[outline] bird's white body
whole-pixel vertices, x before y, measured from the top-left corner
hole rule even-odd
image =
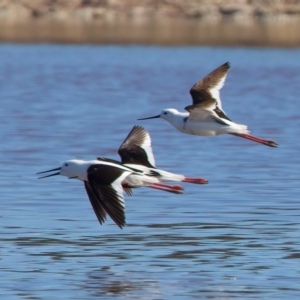
[[[126,164],[124,165],[144,172],[151,172],[157,173],[157,177],[161,182],[176,181],[183,181],[185,178],[185,176],[183,175],[173,173],[165,171],[160,169],[154,168],[150,168],[142,165],[132,164]]]
[[[197,116],[191,116],[189,112],[180,112],[175,109],[171,108],[167,109],[164,109],[159,117],[167,121],[172,125],[178,130],[186,134],[201,136],[214,136],[223,134],[234,133],[238,133],[245,134],[249,133],[247,126],[235,123],[225,119],[220,118],[212,111],[201,111],[201,113],[197,113]]]
[[[124,171],[121,176],[122,177],[118,180],[122,185],[126,185],[134,188],[139,187],[146,186],[150,185],[154,183],[158,183],[160,182],[159,178],[154,177],[146,175],[149,174],[149,169],[141,170],[144,173],[136,173],[129,168],[125,166],[115,164],[111,162],[102,161],[96,160],[84,161],[86,160],[70,160],[63,163],[63,164],[60,170],[60,175],[65,176],[69,178],[75,178],[82,181],[88,181],[87,172],[88,168],[93,165],[105,165],[118,168]]]

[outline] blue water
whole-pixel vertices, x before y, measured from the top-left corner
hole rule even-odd
[[[0,99],[1,103],[0,158],[0,225],[0,299],[178,299],[299,299],[300,295],[300,177],[299,172],[300,158],[299,119],[300,49],[175,47],[138,47],[35,45],[2,45],[0,47]],[[63,161],[74,158],[91,159],[102,156],[118,159],[117,149],[135,123],[144,126],[151,134],[157,166],[168,171],[193,176],[205,177],[210,181],[208,185],[183,184],[186,190],[182,196],[145,188],[136,189],[132,197],[125,196],[127,225],[121,231],[110,219],[101,227],[96,219],[81,182],[59,176],[37,181],[37,172],[59,167]],[[226,61],[232,65],[221,94],[225,112],[236,122],[248,125],[252,134],[279,142],[279,148],[271,148],[232,136],[197,137],[181,134],[163,120],[136,121],[140,118],[156,115],[164,108],[171,107],[181,110],[192,102],[188,92],[193,84],[209,72]]]

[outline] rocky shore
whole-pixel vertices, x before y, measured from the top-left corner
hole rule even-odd
[[[52,42],[75,43],[124,43],[178,45],[182,44],[233,45],[293,46],[300,46],[300,0],[0,0],[0,42]]]

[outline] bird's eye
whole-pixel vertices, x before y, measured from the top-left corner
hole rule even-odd
[[[167,112],[164,112],[164,115],[167,115]]]
[[[66,166],[68,166],[68,163],[63,164]]]

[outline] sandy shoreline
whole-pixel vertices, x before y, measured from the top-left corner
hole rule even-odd
[[[138,25],[124,22],[116,24],[86,24],[78,22],[65,23],[39,20],[15,24],[2,25],[0,33],[0,42],[27,43],[77,43],[100,44],[139,44],[148,45],[152,44],[157,45],[215,45],[234,46],[238,45],[255,46],[266,46],[295,47],[300,46],[300,22],[296,22],[288,24],[263,24],[243,25],[230,23],[219,25],[198,23],[194,21],[179,21],[169,20],[166,22],[160,22],[141,24]]]
[[[125,44],[188,45],[217,45],[234,46],[238,45],[257,46],[271,46],[294,47],[300,46],[300,4],[295,0],[250,0],[223,1],[211,0],[192,0],[186,1],[180,0],[164,1],[160,0],[152,1],[142,0],[138,1],[132,0],[42,0],[28,0],[18,1],[0,0],[0,42],[38,43],[42,42],[57,43]]]

